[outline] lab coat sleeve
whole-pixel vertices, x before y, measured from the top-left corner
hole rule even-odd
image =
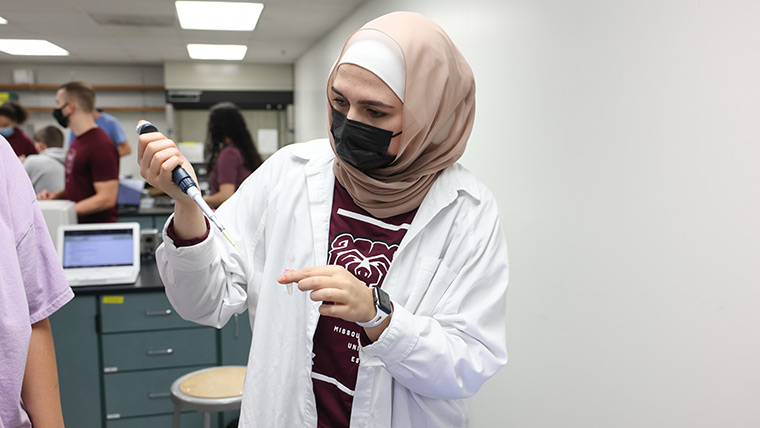
[[[377,342],[362,348],[367,355],[379,358],[396,381],[415,393],[431,398],[454,399],[469,397],[477,392],[484,382],[506,363],[506,292],[508,280],[508,268],[506,243],[495,202],[490,198],[480,210],[470,210],[473,214],[467,221],[472,227],[465,233],[456,236],[462,238],[458,244],[453,244],[445,251],[454,258],[443,256],[442,262],[449,262],[450,266],[439,266],[440,276],[454,278],[430,315],[415,315],[402,306],[394,303],[394,312],[390,323]]]
[[[196,245],[177,248],[168,236],[165,227],[163,232],[164,242],[157,251],[156,258],[159,270],[169,301],[182,318],[201,324],[220,328],[225,325],[231,316],[245,311],[247,298],[245,270],[241,255],[233,254],[221,247],[220,235],[212,226],[208,238]]]
[[[247,255],[261,238],[261,225],[265,219],[268,199],[272,192],[271,183],[280,183],[279,175],[283,169],[283,159],[287,159],[287,155],[275,154],[246,179],[237,191],[216,211],[216,215],[236,243],[237,249],[228,243],[223,235],[212,225],[207,239],[195,245],[177,248],[166,232],[171,217],[163,231],[163,242],[155,255],[161,277],[171,304],[183,318],[201,324],[221,328],[234,314],[238,314],[255,305],[258,294],[251,280],[253,265]]]

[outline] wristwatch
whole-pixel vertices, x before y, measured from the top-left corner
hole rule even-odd
[[[366,322],[356,322],[360,327],[367,328],[375,327],[382,323],[392,312],[393,308],[389,295],[384,291],[378,287],[372,287],[373,299],[376,309],[376,314],[374,318]]]

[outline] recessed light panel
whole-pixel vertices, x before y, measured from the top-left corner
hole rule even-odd
[[[206,30],[235,31],[253,31],[256,25],[264,6],[260,3],[217,2],[207,1],[176,1],[175,4],[180,25],[183,29]]]
[[[247,46],[243,45],[232,45],[210,44],[187,44],[188,55],[193,59],[214,60],[241,60],[244,58],[247,51]]]
[[[62,48],[46,40],[28,39],[0,39],[0,51],[4,52],[11,55],[36,56],[68,56],[69,52]]]

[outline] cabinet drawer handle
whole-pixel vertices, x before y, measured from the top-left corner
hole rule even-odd
[[[156,350],[147,350],[147,355],[153,356],[158,355],[169,355],[173,353],[175,351],[171,348],[166,348],[168,349]]]
[[[165,309],[167,310],[157,311],[148,311],[144,314],[149,317],[156,316],[168,316],[172,314],[172,310],[170,309]]]
[[[238,314],[234,314],[234,336],[236,339],[239,335],[239,316]]]
[[[148,396],[149,399],[153,399],[166,398],[170,397],[170,393],[168,392],[164,392],[162,393],[149,393]]]

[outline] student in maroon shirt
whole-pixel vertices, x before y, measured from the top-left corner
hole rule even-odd
[[[18,103],[14,101],[9,101],[0,105],[0,135],[4,136],[11,146],[18,157],[22,159],[28,155],[37,154],[37,151],[31,138],[23,132],[19,125],[22,125],[28,117],[28,112]]]
[[[118,191],[119,157],[117,150],[106,133],[95,124],[93,114],[95,94],[90,86],[82,82],[70,82],[60,87],[56,94],[56,108],[52,114],[61,126],[70,127],[76,137],[68,149],[65,162],[65,186],[62,191],[55,193],[44,191],[38,195],[38,199],[65,199],[74,201],[79,223],[115,222],[119,219],[116,204]]]
[[[203,197],[211,207],[216,208],[229,198],[241,184],[262,162],[240,110],[235,104],[228,102],[222,102],[210,107],[207,136],[205,148],[211,194]]]

